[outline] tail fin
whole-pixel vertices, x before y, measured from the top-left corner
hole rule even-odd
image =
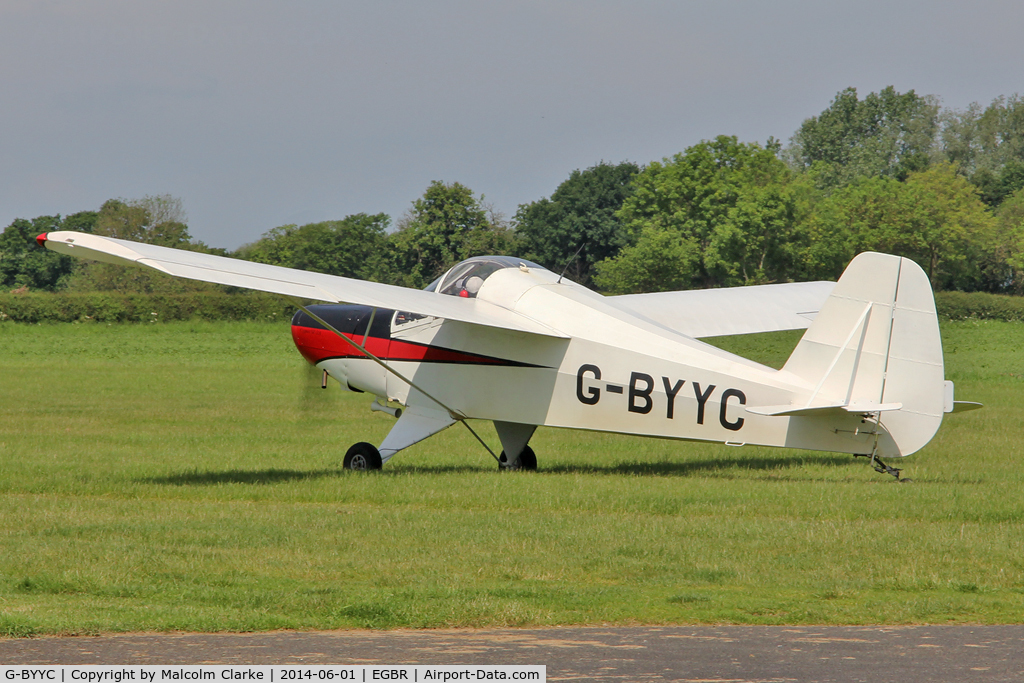
[[[783,368],[815,387],[806,405],[840,407],[849,412],[879,413],[881,425],[891,438],[878,440],[878,455],[906,456],[922,448],[934,435],[942,421],[944,405],[944,373],[942,349],[934,300],[928,276],[910,259],[870,252],[858,255],[848,267]]]

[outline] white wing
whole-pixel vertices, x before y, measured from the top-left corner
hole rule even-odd
[[[673,330],[697,338],[807,328],[835,286],[834,282],[820,281],[804,283],[790,283],[717,289],[679,291],[606,297],[605,301],[621,309],[641,316]]]
[[[402,287],[263,264],[206,254],[69,231],[42,234],[37,240],[48,249],[73,256],[117,264],[146,266],[173,276],[291,296],[299,299],[362,304],[381,308],[407,311],[464,322],[561,338],[565,335],[526,316],[478,299],[467,299]]]

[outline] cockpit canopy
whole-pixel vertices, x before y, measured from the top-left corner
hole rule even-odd
[[[503,269],[523,267],[527,268],[545,270],[542,266],[526,260],[513,257],[501,256],[481,256],[471,258],[461,262],[449,270],[446,274],[429,285],[426,291],[438,291],[439,293],[467,298],[475,298],[485,280],[493,273]]]

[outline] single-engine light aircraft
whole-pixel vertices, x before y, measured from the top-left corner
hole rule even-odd
[[[795,283],[605,297],[524,259],[484,255],[458,263],[423,291],[74,232],[51,232],[36,238],[47,250],[115,264],[146,266],[174,276],[280,294],[294,299],[299,309],[292,321],[292,335],[301,355],[345,388],[375,397],[370,409],[388,412],[398,420],[379,446],[360,441],[347,450],[343,466],[352,469],[378,469],[398,452],[461,421],[505,469],[535,469],[538,461],[528,443],[539,425],[674,439],[832,451],[868,457],[876,470],[900,478],[900,471],[881,459],[908,456],[928,444],[946,414],[981,406],[953,400],[953,383],[945,381],[940,335],[931,286],[923,270],[909,258],[864,252],[851,262],[838,282]],[[807,329],[782,370],[776,370],[713,347],[698,338],[786,329]],[[467,419],[493,420],[503,451],[497,456],[468,424]]]

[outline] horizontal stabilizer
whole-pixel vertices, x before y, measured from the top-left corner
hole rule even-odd
[[[964,401],[954,401],[953,408],[949,413],[953,414],[972,411],[983,407],[983,403]]]
[[[793,405],[765,406],[754,406],[746,407],[746,411],[753,414],[767,416],[816,416],[839,411],[847,413],[862,414],[900,410],[903,403],[892,403],[884,404],[860,402],[853,404],[831,404],[815,406],[797,406]]]
[[[853,413],[870,413],[892,411],[901,410],[904,404],[899,402],[886,403],[884,404],[859,402],[861,403],[853,403],[849,404],[843,408],[846,412]]]

